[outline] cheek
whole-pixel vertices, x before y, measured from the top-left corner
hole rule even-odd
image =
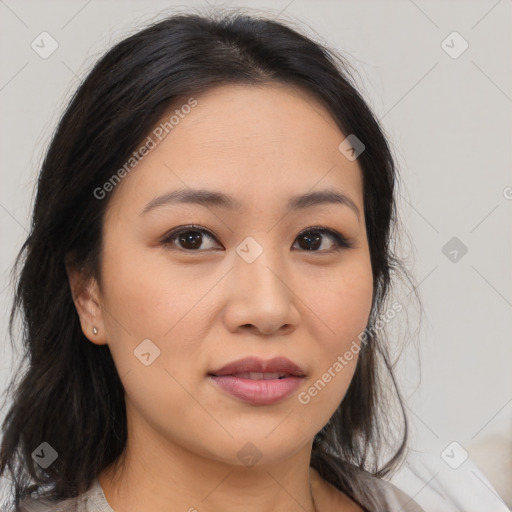
[[[141,340],[145,338],[161,339],[166,333],[170,333],[181,317],[185,317],[187,313],[200,298],[201,290],[191,282],[184,279],[182,270],[179,266],[171,265],[162,257],[155,257],[159,249],[151,249],[154,254],[136,244],[130,247],[127,243],[123,246],[105,253],[103,272],[105,284],[105,306],[113,321],[115,330],[123,329],[119,334],[123,337],[127,336]]]
[[[343,340],[356,336],[366,328],[371,309],[373,289],[373,279],[371,274],[364,272],[355,272],[342,280],[338,289],[330,295],[330,302],[332,305],[333,330],[339,334]]]
[[[365,258],[354,262],[335,275],[331,276],[327,282],[315,292],[313,299],[319,319],[324,325],[327,335],[322,337],[326,351],[337,349],[342,349],[348,343],[359,335],[366,327],[371,310],[373,290],[373,277],[370,263]]]
[[[357,363],[360,347],[360,336],[366,328],[371,310],[373,287],[373,278],[370,265],[366,261],[360,260],[331,281],[315,294],[318,302],[315,307],[315,311],[319,311],[316,335],[316,349],[312,358],[315,364],[315,373],[310,380],[308,387],[302,395],[298,397],[300,403],[315,408],[316,414],[326,422],[336,409],[343,398],[352,379]]]
[[[171,265],[164,257],[149,257],[148,251],[125,245],[121,250],[107,252],[104,261],[105,315],[109,337],[109,346],[120,376],[129,375],[131,381],[137,382],[134,391],[136,396],[138,388],[160,389],[164,383],[166,396],[181,392],[179,387],[173,388],[173,380],[163,369],[168,369],[181,382],[185,382],[192,374],[202,340],[206,338],[208,324],[203,320],[212,316],[204,297],[209,288],[216,282],[212,275],[200,270],[184,272],[178,265]],[[137,357],[149,351],[151,364],[147,367]],[[143,352],[141,347],[148,347]]]

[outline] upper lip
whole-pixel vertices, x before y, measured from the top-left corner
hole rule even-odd
[[[247,357],[229,363],[219,369],[216,370],[209,373],[210,375],[221,376],[247,372],[268,373],[272,373],[276,372],[285,373],[293,376],[304,377],[306,372],[298,365],[285,357],[277,357],[266,360],[255,357]]]

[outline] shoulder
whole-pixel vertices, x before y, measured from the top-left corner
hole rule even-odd
[[[88,491],[75,497],[57,501],[33,494],[22,499],[20,506],[20,512],[113,512],[104,499],[97,480],[96,479]],[[2,512],[5,510],[2,507]]]
[[[386,512],[426,512],[411,497],[390,482],[380,479],[365,471],[354,467],[359,479],[358,487],[362,490],[360,501],[356,502],[349,498],[346,494],[342,492],[322,478],[316,470],[311,471],[311,481],[313,489],[317,488],[317,495],[321,496],[321,500],[325,505],[325,510],[334,510],[338,509],[349,510],[356,512],[373,511],[382,506],[386,506]],[[366,500],[363,496],[367,496]]]
[[[425,512],[414,499],[389,481],[377,477],[368,472],[356,467],[356,472],[360,475],[363,482],[367,489],[376,495],[381,497],[386,503],[388,512]]]
[[[71,498],[64,500],[55,501],[36,495],[26,496],[21,502],[20,507],[21,512],[86,512],[83,508],[78,508],[79,498]]]
[[[400,511],[401,512],[425,512],[423,508],[422,508],[408,495],[390,482],[372,477],[378,480],[385,496],[389,507],[390,507],[390,512]]]

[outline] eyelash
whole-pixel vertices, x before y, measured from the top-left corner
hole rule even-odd
[[[330,236],[334,243],[334,248],[319,251],[315,250],[311,251],[303,250],[303,252],[310,253],[328,253],[339,252],[345,249],[349,249],[354,247],[354,243],[336,231],[322,226],[313,226],[307,228],[299,233],[296,238],[312,233]],[[176,249],[189,253],[198,252],[206,252],[203,250],[197,250],[185,249],[176,246],[173,242],[178,236],[190,232],[198,232],[206,235],[216,242],[219,243],[213,234],[208,230],[197,225],[190,225],[174,229],[165,235],[161,241],[161,245],[167,248]]]

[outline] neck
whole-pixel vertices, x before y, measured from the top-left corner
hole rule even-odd
[[[141,442],[129,437],[125,451],[119,461],[99,474],[98,480],[111,507],[117,512],[133,512],[144,509],[154,512],[168,512],[172,510],[182,510],[190,512],[237,512],[242,509],[246,512],[316,512],[312,494],[310,480],[311,471],[309,467],[311,446],[306,445],[289,459],[269,464],[248,467],[210,458],[187,450],[180,446],[167,444],[163,447],[156,439],[145,435],[137,437]]]

